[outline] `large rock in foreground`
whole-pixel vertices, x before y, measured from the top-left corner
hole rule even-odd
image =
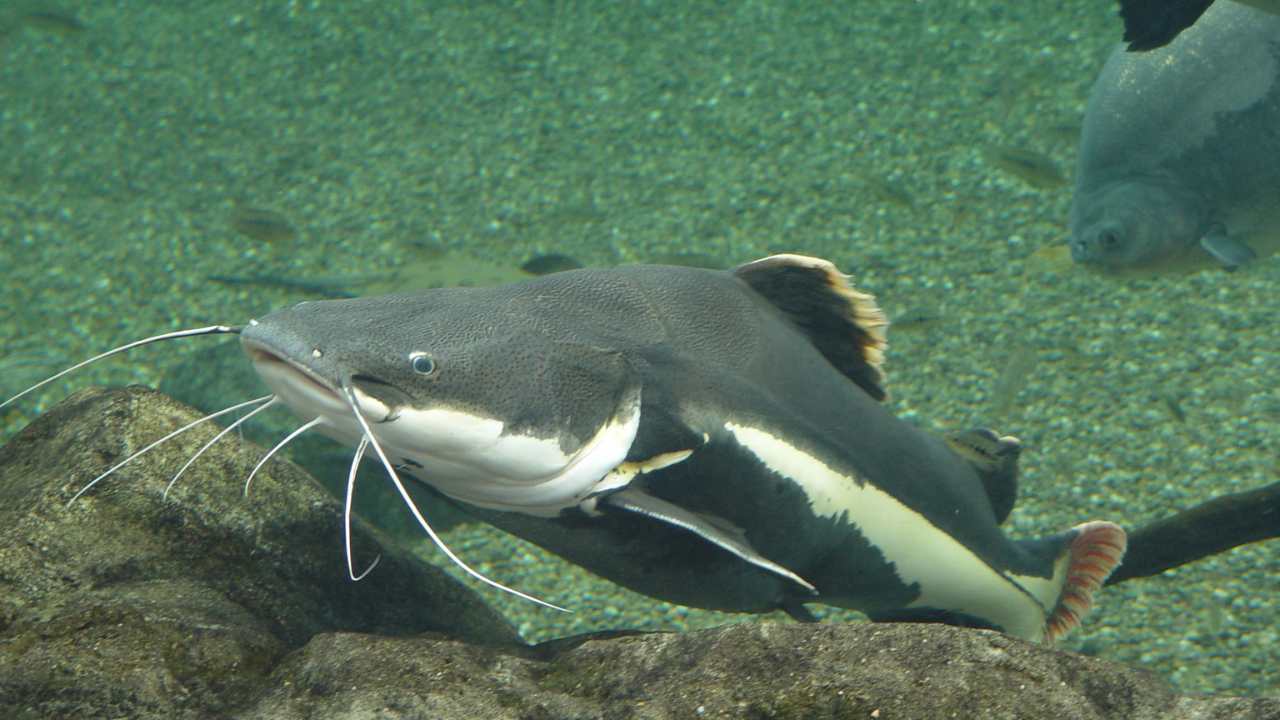
[[[274,677],[274,688],[244,716],[285,720],[392,717],[402,718],[605,719],[743,718],[776,720],[1014,718],[1033,720],[1259,720],[1280,718],[1280,700],[1181,697],[1154,675],[1108,662],[1037,646],[994,632],[935,625],[799,624],[746,623],[684,634],[653,634],[553,643],[532,654],[481,648],[438,638],[395,638],[340,634],[319,636],[280,666]]]
[[[392,718],[552,720],[671,718],[912,718],[1145,719],[1280,718],[1280,700],[1182,697],[1150,673],[1034,645],[994,633],[931,625],[746,624],[683,634],[613,635],[557,641],[532,648],[522,645],[508,624],[441,572],[386,547],[378,570],[359,584],[345,580],[336,504],[287,462],[270,463],[246,502],[240,483],[261,452],[228,436],[188,472],[167,501],[160,496],[171,475],[214,431],[196,431],[125,468],[67,508],[65,503],[79,487],[128,453],[196,417],[190,409],[156,393],[136,389],[82,392],[46,414],[0,450],[0,718],[244,718],[283,719]],[[367,563],[377,539],[361,529],[354,542]]]
[[[402,634],[436,631],[478,642],[519,643],[515,630],[470,591],[439,570],[386,547],[376,570],[358,584],[348,581],[342,552],[340,506],[291,463],[273,460],[260,472],[247,500],[240,487],[263,450],[241,444],[231,432],[192,466],[165,500],[161,495],[170,478],[217,430],[211,423],[174,439],[111,475],[68,507],[67,502],[80,487],[135,450],[200,416],[191,409],[153,391],[132,388],[119,391],[85,390],[52,409],[0,449],[0,718],[204,717],[234,708],[263,688],[269,673],[285,655],[320,633],[342,631]],[[380,544],[366,528],[356,528],[353,543],[363,565],[374,559]]]

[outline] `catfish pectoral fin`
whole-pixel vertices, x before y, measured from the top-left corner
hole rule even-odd
[[[1249,246],[1237,238],[1233,238],[1227,234],[1225,228],[1216,224],[1200,241],[1201,247],[1222,264],[1226,269],[1233,270],[1256,259],[1257,255]]]
[[[634,488],[626,488],[604,498],[603,502],[616,508],[635,513],[687,530],[755,566],[793,582],[812,595],[818,595],[818,591],[813,585],[785,567],[765,558],[750,544],[742,530],[723,519],[694,512]]]

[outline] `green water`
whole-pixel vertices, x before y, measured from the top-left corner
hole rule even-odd
[[[1092,518],[1135,525],[1218,494],[1275,482],[1280,421],[1274,301],[1280,266],[1274,259],[1239,272],[1112,280],[1088,275],[1044,256],[1065,238],[1070,184],[1030,183],[1000,167],[986,147],[1034,150],[1069,179],[1087,90],[1121,30],[1110,3],[827,2],[270,2],[140,3],[62,2],[86,29],[65,34],[16,24],[8,3],[0,48],[0,396],[67,362],[142,335],[212,322],[234,323],[305,297],[295,288],[213,284],[208,274],[325,278],[383,276],[445,251],[511,270],[538,253],[563,253],[591,266],[641,261],[694,251],[728,265],[783,250],[831,258],[893,316],[937,318],[891,330],[887,369],[896,412],[936,431],[987,423],[1024,439],[1022,494],[1008,528],[1016,536],[1041,535]],[[1148,668],[1189,692],[1277,693],[1277,563],[1265,543],[1101,593],[1098,609],[1063,646]],[[503,581],[577,610],[566,618],[489,593],[532,640],[590,628],[699,626],[733,619],[631,596],[481,527],[462,526],[449,535],[456,548]],[[77,376],[73,384],[157,382],[189,349],[145,350]],[[297,231],[294,239],[254,240],[231,226],[237,206],[278,211]],[[17,408],[0,411],[6,437],[73,386],[60,384]]]

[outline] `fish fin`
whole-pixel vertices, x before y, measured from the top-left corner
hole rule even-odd
[[[1018,488],[1018,461],[1022,446],[1018,438],[1011,436],[1001,436],[989,429],[980,428],[948,435],[945,440],[949,448],[974,468],[983,484],[998,524],[1005,523],[1016,501]]]
[[[814,586],[790,570],[764,557],[747,540],[743,531],[722,518],[687,510],[665,500],[647,494],[636,488],[626,488],[605,496],[601,502],[619,509],[639,514],[689,531],[751,564],[795,583],[813,595],[819,594]]]
[[[1127,546],[1127,536],[1123,528],[1113,523],[1101,521],[1090,521],[1074,527],[1069,534],[1070,540],[1065,546],[1063,556],[1067,561],[1065,580],[1055,605],[1045,621],[1044,639],[1048,643],[1054,642],[1078,626],[1093,605],[1093,595],[1122,560]]]
[[[1192,25],[1208,8],[1214,0],[1120,0],[1120,11],[1125,29],[1123,38],[1128,44],[1128,51],[1146,51],[1161,47],[1169,43],[1181,32]]]
[[[738,266],[733,272],[759,295],[771,303],[799,329],[833,366],[877,400],[887,399],[881,366],[886,343],[885,333],[888,322],[872,296],[855,290],[833,264],[823,259],[784,253]]]
[[[1257,258],[1256,253],[1243,242],[1228,235],[1224,227],[1215,224],[1200,240],[1200,246],[1228,269],[1233,269],[1246,264]]]
[[[603,493],[626,487],[639,475],[660,470],[688,459],[697,448],[659,453],[641,460],[627,460],[617,466],[607,474],[593,486],[592,492],[579,507],[589,514],[594,514]]]

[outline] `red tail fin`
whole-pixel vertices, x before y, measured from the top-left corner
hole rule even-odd
[[[1052,643],[1078,626],[1093,604],[1093,595],[1122,560],[1127,546],[1127,535],[1121,527],[1109,522],[1091,521],[1072,528],[1076,534],[1068,549],[1069,561],[1066,580],[1058,603],[1046,621],[1045,640]]]

